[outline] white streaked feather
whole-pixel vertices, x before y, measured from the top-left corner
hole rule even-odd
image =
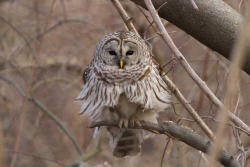
[[[157,112],[163,111],[170,106],[170,94],[166,91],[167,87],[161,78],[157,73],[156,68],[152,68],[151,73],[140,81],[136,83],[131,84],[119,85],[105,83],[103,80],[99,79],[97,75],[93,72],[90,78],[90,82],[85,84],[82,91],[76,99],[78,100],[85,99],[81,101],[82,105],[81,112],[79,113],[85,113],[90,116],[91,119],[103,116],[102,115],[102,110],[106,107],[113,107],[118,105],[120,94],[124,93],[130,103],[134,103],[143,106],[143,110],[151,110]],[[159,97],[163,101],[159,101],[158,99]],[[99,90],[96,94],[96,92],[99,86]],[[158,86],[160,81],[160,84],[163,86]],[[102,119],[107,119],[106,117]],[[156,96],[157,93],[158,98]],[[149,79],[145,78],[148,77]],[[100,118],[97,119],[100,120]]]

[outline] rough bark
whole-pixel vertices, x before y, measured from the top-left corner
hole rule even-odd
[[[186,127],[177,125],[176,123],[172,122],[165,122],[161,124],[156,124],[148,122],[142,121],[140,121],[141,125],[139,128],[136,124],[135,126],[128,125],[128,128],[137,129],[142,129],[158,134],[164,134],[169,136],[173,138],[174,139],[179,140],[194,148],[203,152],[207,154],[209,154],[213,143],[207,139],[199,135],[194,131]],[[241,165],[236,160],[233,156],[229,155],[226,151],[220,151],[218,158],[218,161],[222,164],[227,167],[240,167]],[[88,125],[89,128],[92,128],[104,126],[108,126],[119,127],[118,125],[119,125],[117,121],[101,121],[99,122],[93,122]]]
[[[232,50],[234,42],[237,38],[240,32],[242,22],[243,18],[238,12],[231,8],[231,7],[221,0],[215,0],[211,1],[203,0],[194,0],[200,10],[196,11],[193,6],[189,0],[151,0],[156,8],[160,7],[164,2],[168,2],[159,10],[160,17],[167,20],[181,29],[214,51],[218,52],[226,58],[230,60],[230,54]],[[250,48],[249,46],[245,62],[242,68],[249,76],[250,74]],[[145,8],[144,0],[130,0],[137,4]]]

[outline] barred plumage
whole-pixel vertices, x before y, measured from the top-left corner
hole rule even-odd
[[[150,51],[150,47],[146,43],[146,42],[137,35],[128,31],[122,31],[106,35],[97,45],[94,59],[91,64],[87,67],[83,76],[84,82],[85,83],[82,90],[76,100],[81,100],[82,106],[80,113],[84,113],[88,115],[92,121],[111,120],[119,120],[121,124],[119,125],[126,127],[128,123],[133,123],[138,120],[143,120],[157,123],[156,117],[158,112],[163,111],[170,106],[170,97],[167,86],[163,81],[159,73],[159,65],[154,61]],[[128,155],[134,155],[139,152],[140,144],[138,130],[129,130],[125,128],[121,129],[113,128],[109,128],[112,139],[111,141],[114,155],[120,157]],[[125,140],[133,140],[130,142]]]

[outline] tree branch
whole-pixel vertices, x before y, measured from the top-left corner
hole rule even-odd
[[[42,111],[53,120],[56,124],[68,137],[70,141],[71,141],[80,156],[82,154],[81,149],[81,147],[80,147],[75,139],[68,129],[67,129],[57,117],[57,116],[52,113],[49,109],[38,100],[30,96],[29,95],[28,100],[31,102],[36,106],[42,110],[40,111]],[[7,83],[10,84],[15,87],[15,88],[22,97],[25,98],[27,96],[19,86],[14,81],[9,79],[2,76],[0,76],[0,80],[2,80]]]
[[[158,134],[164,134],[168,136],[175,137],[173,138],[183,142],[190,146],[207,154],[209,154],[210,150],[213,145],[212,142],[207,139],[202,137],[196,133],[192,130],[186,127],[180,126],[173,122],[165,122],[161,124],[156,124],[148,122],[142,121],[140,122],[141,126],[139,127],[135,125],[133,128],[131,125],[127,125],[129,129],[142,129]],[[225,166],[230,167],[240,167],[241,165],[230,155],[226,152],[225,151],[221,151],[218,158],[218,161]],[[118,121],[102,121],[98,122],[93,122],[88,125],[89,128],[92,128],[104,126],[110,126],[119,128],[119,126]]]
[[[111,1],[119,13],[119,14],[123,20],[123,21],[128,29],[129,30],[137,34],[138,34],[138,33],[134,26],[132,22],[132,18],[129,17],[126,12],[123,8],[119,1],[120,0],[111,0]]]
[[[224,2],[221,0],[206,1],[204,0],[195,0],[195,4],[199,7],[199,11],[195,10],[192,4],[187,0],[152,0],[152,2],[156,8],[167,2],[159,11],[160,17],[167,20],[189,34],[200,42],[207,46],[213,50],[219,53],[229,60],[230,54],[232,50],[234,42],[238,37],[240,32],[243,19],[241,15]],[[242,68],[249,76],[250,74],[250,44],[249,42],[246,60]],[[130,0],[135,3],[145,8],[147,8],[142,0]]]
[[[211,130],[202,119],[194,109],[188,102],[171,80],[166,76],[163,75],[162,77],[164,81],[167,85],[171,91],[176,97],[183,106],[194,119],[200,127],[211,140],[215,140],[215,137],[212,131]]]
[[[250,127],[232,113],[226,107],[214,94],[208,87],[205,82],[200,79],[199,77],[194,71],[186,60],[184,56],[182,54],[178,49],[167,32],[160,19],[151,1],[152,0],[144,0],[145,3],[154,21],[159,29],[160,33],[159,33],[162,38],[164,41],[169,47],[174,54],[174,55],[179,62],[185,70],[193,80],[200,88],[204,93],[217,107],[226,112],[229,114],[229,117],[232,122],[238,126],[242,128],[249,133],[250,133]]]

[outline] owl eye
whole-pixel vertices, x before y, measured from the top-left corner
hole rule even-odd
[[[115,51],[113,50],[112,50],[108,52],[110,53],[108,54],[113,55],[117,55]]]
[[[133,55],[134,51],[130,50],[126,52],[126,55]]]

